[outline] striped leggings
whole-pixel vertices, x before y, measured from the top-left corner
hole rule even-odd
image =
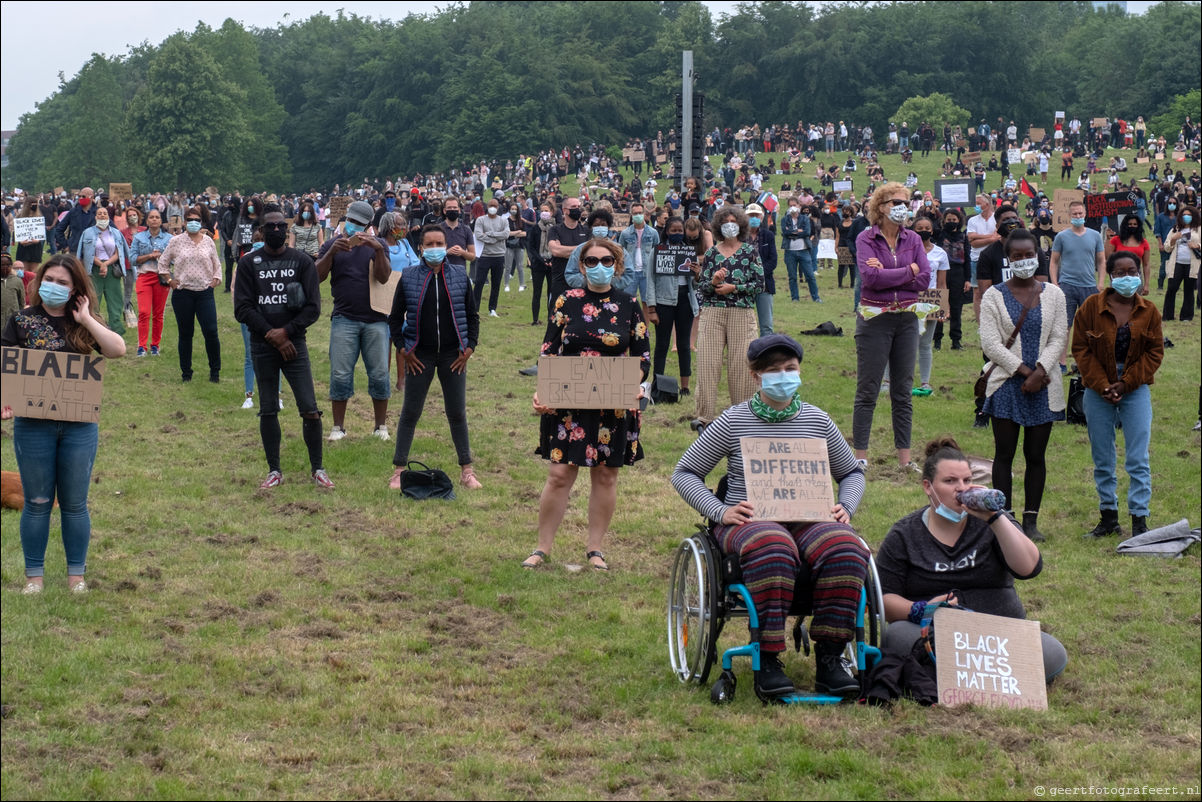
[[[725,351],[731,406],[747,401],[758,389],[747,365],[747,348],[758,335],[758,320],[755,308],[735,308],[704,306],[700,308],[697,344],[698,353],[696,395],[696,417],[707,424],[715,419],[725,407],[717,408],[717,394]]]
[[[761,649],[765,652],[785,651],[785,623],[793,602],[795,579],[802,559],[810,566],[812,598],[811,638],[843,645],[853,639],[858,600],[867,575],[868,551],[849,525],[833,522],[782,524],[770,521],[758,521],[736,526],[720,526],[714,531],[720,547],[725,554],[738,553],[743,574],[743,583],[749,590],[759,618],[761,633]]]

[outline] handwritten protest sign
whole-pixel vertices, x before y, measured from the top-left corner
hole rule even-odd
[[[14,225],[13,232],[15,241],[19,243],[29,241],[46,241],[45,218],[35,217],[14,218]]]
[[[1057,189],[1053,193],[1052,207],[1053,211],[1053,227],[1057,232],[1071,227],[1069,207],[1072,202],[1083,202],[1085,193],[1081,190]]]
[[[1018,164],[1022,159],[1022,151],[1017,148],[1011,148],[1007,150],[1007,161],[1012,164]]]
[[[938,319],[948,319],[950,316],[950,302],[947,290],[942,288],[924,290],[919,292],[917,300],[920,303],[927,303],[939,306]],[[934,318],[934,315],[929,315],[928,318]]]
[[[631,225],[631,216],[629,213],[615,212],[612,212],[613,220],[613,232],[619,232]]]
[[[833,239],[819,239],[818,246],[815,258],[820,259],[829,259],[833,260],[838,258],[836,246],[836,241]]]
[[[64,187],[60,186],[56,186],[53,191],[55,196],[60,196],[65,192]]]
[[[1108,118],[1104,117],[1096,117],[1091,119],[1091,124],[1094,129],[1100,129],[1108,127]]]
[[[337,196],[330,199],[329,207],[327,213],[327,218],[330,222],[330,226],[335,226],[340,219],[344,216],[351,200],[348,196]]]
[[[1047,710],[1047,700],[1039,622],[940,607],[934,614],[935,650],[937,658],[937,683],[939,703],[948,706],[972,704],[988,707]]]
[[[1036,143],[1040,142],[1046,137],[1046,130],[1041,127],[1030,127],[1028,133],[1029,138]]]
[[[692,272],[687,265],[696,257],[696,251],[694,247],[682,244],[678,245],[666,243],[657,246],[656,251],[654,272],[658,275],[674,275],[687,274]]]
[[[853,180],[837,180],[833,182],[832,189],[835,193],[852,192],[853,190]]]
[[[740,437],[746,491],[755,511],[753,519],[783,522],[832,520],[833,488],[826,441],[820,438],[794,438]]]
[[[11,407],[15,415],[20,417],[82,422],[98,422],[106,361],[100,355],[3,347],[0,357],[0,405]]]
[[[850,265],[855,263],[855,260],[852,255],[849,247],[839,246],[836,250],[839,265]]]
[[[110,183],[108,194],[110,200],[115,202],[125,200],[129,200],[133,198],[132,184],[128,183]]]
[[[633,409],[638,407],[638,395],[642,378],[641,360],[637,357],[563,356],[544,357],[539,358],[537,390],[541,404],[556,409]]]
[[[1055,111],[1054,116],[1055,119],[1063,120],[1065,117],[1065,111]]]
[[[961,158],[962,163],[966,166],[971,167],[981,160],[981,154],[978,150],[973,152],[965,152]]]

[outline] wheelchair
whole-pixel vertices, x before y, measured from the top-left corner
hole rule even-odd
[[[748,644],[727,649],[721,655],[722,672],[711,688],[710,699],[715,705],[733,702],[738,683],[733,668],[733,657],[750,656],[753,672],[760,669],[759,623],[750,592],[743,584],[737,555],[722,555],[710,524],[697,524],[698,533],[683,539],[675,554],[667,603],[668,650],[672,671],[683,684],[705,685],[718,658],[717,642],[727,622],[734,618],[747,618],[750,637]],[[849,668],[854,667],[862,685],[869,669],[880,660],[885,623],[882,595],[875,564],[869,549],[868,571],[857,609],[854,638],[843,658]],[[796,616],[793,636],[795,648],[809,652],[808,638],[801,620],[810,614],[811,590],[807,568],[804,564],[795,585],[794,600],[790,615]],[[757,696],[766,704],[836,704],[845,700],[839,696],[798,691],[781,697],[765,697],[757,691]]]

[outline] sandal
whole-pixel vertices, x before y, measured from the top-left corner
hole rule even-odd
[[[520,564],[522,568],[532,570],[541,567],[548,558],[547,554],[541,550],[536,549],[531,553],[529,557]],[[532,562],[533,558],[538,558],[537,562]]]
[[[473,490],[482,488],[482,485],[478,479],[472,467],[469,465],[462,468],[461,475],[461,484],[467,489]]]
[[[595,550],[586,552],[586,558],[595,570],[604,571],[608,571],[609,567],[602,552]],[[600,564],[591,561],[595,558],[600,561]]]

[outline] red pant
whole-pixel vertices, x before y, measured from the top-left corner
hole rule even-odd
[[[164,320],[164,312],[169,293],[169,288],[160,284],[158,272],[147,272],[139,275],[136,282],[136,294],[138,306],[138,345],[142,348],[147,347],[148,334],[150,334],[150,344],[156,347],[160,344]]]

